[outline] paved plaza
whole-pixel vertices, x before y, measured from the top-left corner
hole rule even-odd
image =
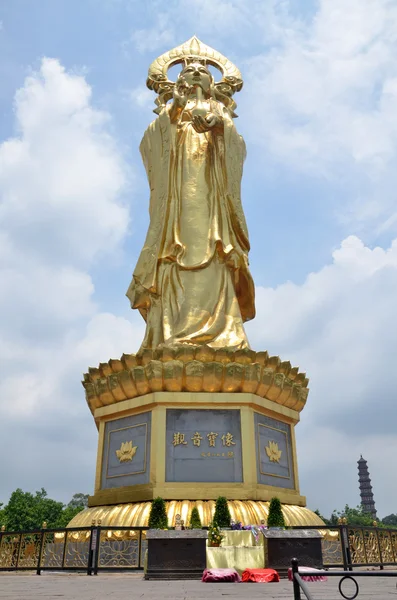
[[[0,600],[50,600],[60,598],[64,600],[132,600],[143,598],[149,600],[191,600],[237,599],[256,598],[293,600],[292,584],[284,579],[280,583],[260,584],[205,584],[198,581],[144,581],[142,574],[102,574],[90,577],[76,574],[45,574],[38,576],[31,574],[0,574]],[[373,600],[390,600],[397,599],[396,583],[397,578],[374,578],[359,578],[360,592],[358,599]],[[331,578],[326,582],[308,584],[315,600],[343,600],[338,591],[338,578]],[[348,595],[352,593],[352,587],[346,587],[345,592]]]

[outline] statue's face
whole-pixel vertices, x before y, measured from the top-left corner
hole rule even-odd
[[[184,78],[187,84],[191,86],[200,85],[204,91],[209,91],[212,80],[211,74],[207,68],[203,65],[199,63],[192,63],[184,68],[181,74]]]

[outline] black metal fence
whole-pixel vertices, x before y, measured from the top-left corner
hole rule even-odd
[[[105,570],[134,570],[143,569],[147,546],[146,537],[147,527],[113,527],[94,526],[83,528],[51,529],[16,532],[0,531],[0,571],[27,570],[36,570],[37,574],[45,570],[57,571],[66,570],[86,571],[90,575]],[[346,571],[358,567],[373,566],[382,568],[389,565],[397,565],[397,529],[388,529],[373,527],[361,527],[344,525],[322,527],[302,527],[293,529],[312,529],[320,531],[322,535],[323,569],[337,568]]]
[[[349,571],[348,574],[344,571],[327,571],[313,570],[315,571],[306,570],[300,574],[297,558],[291,561],[294,600],[301,600],[301,592],[302,590],[308,600],[314,600],[314,596],[309,589],[309,587],[304,578],[325,576],[326,577],[339,577],[338,590],[341,596],[346,600],[355,600],[359,593],[359,585],[356,580],[357,577],[397,577],[397,571]],[[352,583],[354,591],[349,594],[344,586],[348,582]]]
[[[43,529],[36,531],[8,532],[4,531],[0,532],[0,571],[10,571],[35,570],[38,575],[43,571],[84,571],[89,575],[96,574],[102,570],[136,570],[143,569],[146,547],[146,527],[109,527],[93,526],[86,528],[51,529]]]
[[[386,566],[397,565],[397,529],[390,529],[375,527],[364,527],[345,524],[333,526],[327,526],[323,529],[318,527],[297,527],[293,529],[313,529],[322,532],[323,568],[341,568],[345,570],[350,570],[357,567],[373,566],[382,568]]]

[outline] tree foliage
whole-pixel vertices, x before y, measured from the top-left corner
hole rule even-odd
[[[75,509],[80,508],[80,510],[87,507],[88,505],[88,494],[79,493],[75,493],[72,498],[68,504],[67,507],[71,509]]]
[[[199,508],[195,507],[192,510],[190,518],[190,528],[193,529],[201,529],[202,525],[198,509]]]
[[[397,527],[397,514],[390,514],[382,519],[382,524],[389,527]]]
[[[230,527],[231,520],[231,516],[228,505],[226,497],[219,496],[216,501],[215,510],[213,519],[213,523],[221,527]]]
[[[366,513],[360,505],[355,508],[350,507],[346,504],[344,509],[342,511],[338,511],[334,510],[330,518],[326,524],[334,525],[338,524],[339,518],[346,518],[348,524],[352,525],[365,526],[372,526],[374,521],[373,517],[370,513]]]
[[[74,516],[84,508],[83,504],[76,506],[66,506],[61,502],[56,501],[48,497],[47,492],[43,488],[33,494],[19,488],[11,494],[8,504],[3,507],[0,504],[0,525],[4,525],[7,531],[16,531],[40,529],[45,521],[48,528],[64,528]]]
[[[267,527],[285,527],[285,522],[284,517],[282,512],[282,508],[280,500],[276,497],[273,497],[270,502],[269,511],[267,521]]]
[[[152,502],[149,518],[149,528],[154,529],[166,529],[168,526],[168,522],[165,502],[163,498],[157,496]]]

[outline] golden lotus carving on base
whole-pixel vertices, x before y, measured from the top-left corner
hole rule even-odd
[[[132,447],[132,439],[131,441],[125,442],[122,443],[120,449],[116,451],[116,455],[119,460],[120,463],[133,461],[132,460],[133,458],[136,453],[137,449],[137,446]]]
[[[282,454],[282,452],[279,448],[277,443],[273,441],[269,441],[268,445],[265,448],[266,453],[269,458],[270,462],[279,462]]]
[[[277,356],[269,356],[267,352],[257,352],[247,349],[234,351],[226,348],[216,349],[206,346],[181,345],[176,347],[165,347],[154,350],[146,350],[137,354],[123,354],[120,359],[112,359],[96,368],[90,368],[84,376],[83,385],[85,389],[87,402],[92,413],[97,408],[158,391],[179,392],[202,392],[253,393],[300,412],[304,407],[308,394],[308,378],[288,361],[283,361]]]

